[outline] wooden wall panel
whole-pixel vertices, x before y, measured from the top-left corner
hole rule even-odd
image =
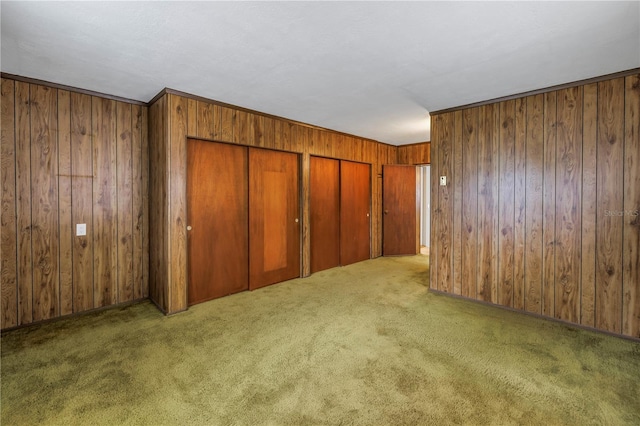
[[[117,228],[117,300],[121,302],[133,300],[134,296],[133,231],[133,165],[132,156],[133,150],[132,133],[132,105],[119,103],[116,106],[116,160]]]
[[[494,134],[498,129],[494,129],[495,117],[494,105],[487,105],[480,108],[479,116],[478,163],[478,185],[479,189],[478,198],[478,283],[477,294],[480,300],[489,301],[495,303],[497,299],[496,253],[494,241],[498,238],[494,219],[498,217],[497,206],[497,149],[494,145]]]
[[[1,328],[5,329],[144,297],[148,294],[144,231],[148,226],[144,211],[146,189],[143,182],[147,167],[147,124],[146,107],[79,93],[39,84],[2,79],[2,303]],[[125,268],[131,289],[135,279],[139,280],[137,297],[127,290],[118,291],[118,276],[124,272],[118,265],[126,262],[139,264],[136,278],[130,268]],[[132,244],[134,234],[138,239],[138,256],[129,249],[126,256],[118,256],[119,247]],[[76,224],[87,224],[87,236],[75,236]],[[135,121],[139,143],[134,153],[131,131]],[[139,217],[140,231],[133,232],[133,212]],[[138,194],[137,209],[132,205],[133,193]],[[139,178],[135,183],[131,177],[136,173]],[[134,164],[138,164],[139,172],[133,172]],[[132,108],[137,111],[135,120],[131,112]]]
[[[499,223],[498,246],[498,303],[504,306],[513,307],[514,267],[515,190],[515,101],[511,100],[499,103],[500,124],[499,131],[499,191],[498,196],[499,214],[498,219]]]
[[[167,193],[168,180],[167,175],[167,157],[168,141],[167,122],[169,117],[167,99],[169,95],[164,95],[153,104],[149,110],[150,125],[149,130],[149,261],[149,297],[163,312],[168,312],[167,291],[169,286],[168,267],[168,231],[169,225],[167,221],[168,202]],[[200,120],[197,126],[200,130]],[[197,109],[200,113],[200,105]]]
[[[438,272],[437,289],[444,292],[453,292],[453,223],[452,219],[453,213],[453,140],[455,136],[454,123],[454,113],[449,113],[442,116],[441,120],[439,152],[438,153],[438,167],[440,176],[446,176],[447,182],[446,186],[438,185],[439,195],[439,207],[440,213],[437,227],[439,250],[437,254],[438,258]]]
[[[116,102],[111,100],[94,97],[92,99],[92,131],[94,139],[93,146],[94,175],[93,184],[93,233],[94,255],[94,307],[100,307],[110,305],[117,302],[117,199],[115,166],[116,162]]]
[[[18,285],[19,325],[26,324],[33,322],[33,277],[32,244],[31,159],[31,135],[30,118],[31,113],[30,100],[30,84],[22,82],[15,82],[16,158],[17,230],[18,270],[17,279]]]
[[[423,165],[431,163],[430,147],[431,149],[430,142],[421,142],[423,143],[404,145],[397,147],[397,163],[402,164]]]
[[[557,92],[549,92],[544,95],[544,157],[543,180],[543,270],[542,293],[542,315],[553,317],[555,308],[555,262],[556,244],[555,201],[556,193],[555,189],[556,181],[556,108]]]
[[[640,74],[466,109],[441,113],[432,117],[432,202],[434,209],[432,223],[431,288],[447,291],[442,285],[459,250],[462,254],[462,295],[590,327],[635,337],[640,334],[640,298],[638,291],[640,264],[640,214],[640,173],[637,164],[640,157]],[[454,175],[462,178],[462,203],[451,202],[436,181],[453,164]],[[450,152],[452,128],[454,134],[461,130],[464,149]],[[462,219],[460,241],[441,229],[454,229],[459,208]],[[467,276],[472,283],[477,276],[477,291],[466,287]],[[461,160],[461,174],[454,170]],[[411,162],[399,154],[399,160]]]
[[[168,148],[169,159],[168,168],[169,193],[168,197],[169,209],[169,241],[168,245],[169,267],[169,280],[176,284],[168,289],[169,312],[177,312],[187,309],[187,271],[185,266],[187,262],[186,207],[187,153],[188,99],[179,96],[170,95],[168,100],[170,113],[168,137],[171,142]],[[232,137],[233,125],[223,126],[223,135],[226,131],[227,137]]]
[[[572,322],[579,322],[580,274],[581,230],[582,158],[582,87],[576,87],[559,91],[557,100],[558,122],[557,134],[556,197],[555,203],[556,211],[556,244],[557,250],[554,274],[556,278],[555,291],[555,313],[557,318]]]
[[[453,133],[452,169],[453,209],[453,236],[452,247],[453,253],[452,276],[453,280],[452,285],[452,290],[454,294],[460,295],[462,290],[462,251],[461,247],[462,243],[462,206],[463,184],[462,162],[464,154],[463,152],[462,135],[463,131],[462,110],[454,112]],[[418,223],[418,234],[420,232]]]
[[[73,269],[72,273],[73,281],[73,312],[79,312],[94,308],[93,245],[93,223],[92,219],[93,205],[93,164],[92,115],[91,96],[71,92],[71,141],[72,163],[71,172],[72,192],[72,222],[74,227],[78,224],[86,224],[86,236],[75,236],[75,228],[73,232],[73,242],[72,255]]]
[[[33,320],[38,321],[59,316],[58,298],[59,294],[58,251],[57,166],[57,90],[42,86],[32,86],[30,92],[29,102],[31,107],[31,195],[33,283]]]
[[[622,332],[622,285],[623,215],[624,175],[623,171],[624,153],[624,78],[612,80],[598,83],[598,115],[597,152],[597,225],[596,248],[597,257],[596,266],[596,328],[618,333]]]
[[[462,262],[462,283],[461,296],[476,298],[476,291],[478,276],[477,240],[478,236],[477,230],[478,210],[478,163],[477,159],[478,133],[478,108],[462,110],[462,144],[465,149],[461,152],[462,160],[462,174],[461,178],[463,186],[462,203],[462,238],[461,242]]]
[[[58,177],[58,202],[59,232],[59,263],[60,315],[67,315],[73,313],[73,237],[72,206],[72,167],[71,126],[71,113],[70,92],[63,90],[58,90]]]
[[[16,193],[16,151],[15,128],[15,84],[13,80],[2,79],[0,88],[1,96],[1,108],[0,129],[1,133],[0,148],[0,159],[1,163],[0,182],[2,194],[0,198],[1,205],[0,228],[0,250],[1,274],[0,287],[1,303],[0,328],[4,329],[18,325],[17,263]]]
[[[640,75],[626,77],[625,85],[625,132],[624,177],[625,186],[624,199],[624,228],[623,257],[623,313],[622,334],[640,338]]]
[[[515,100],[515,118],[514,165],[515,169],[514,208],[514,260],[513,283],[513,308],[521,310],[525,310],[525,280],[526,268],[525,270],[526,220],[526,134],[527,124],[526,117],[527,105],[526,98],[520,98]]]
[[[580,323],[591,327],[595,326],[595,298],[596,266],[597,188],[597,89],[597,84],[584,85],[583,94],[583,149],[582,153],[583,163],[582,188],[581,249],[581,316]]]
[[[525,232],[527,237],[525,243],[525,310],[533,313],[542,314],[543,247],[543,173],[544,169],[543,130],[544,96],[540,95],[527,97],[527,127],[525,152],[526,158],[526,183]]]
[[[431,186],[430,191],[431,201],[430,246],[430,273],[429,288],[437,290],[439,263],[438,265],[439,240],[438,242],[440,215],[441,217],[439,190],[439,178],[440,174],[439,163],[439,145],[430,146],[431,164],[430,168],[431,172],[430,180]],[[431,136],[432,140],[440,140],[440,132],[442,116],[438,115],[431,118],[432,127],[431,130]]]

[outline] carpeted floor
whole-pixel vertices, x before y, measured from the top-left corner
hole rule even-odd
[[[398,258],[380,258],[318,273],[307,279],[294,280],[252,292],[247,292],[201,304],[173,317],[164,317],[148,302],[5,333],[2,337],[1,425],[106,425],[129,424],[168,425],[391,425],[442,424],[640,425],[640,343],[590,332],[459,299],[428,293],[426,256]]]

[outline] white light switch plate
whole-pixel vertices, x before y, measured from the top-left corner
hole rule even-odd
[[[76,224],[76,236],[86,236],[86,224],[82,223],[84,224]]]

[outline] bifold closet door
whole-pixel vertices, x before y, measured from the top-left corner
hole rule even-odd
[[[251,290],[300,276],[299,168],[298,154],[260,149],[249,148],[249,223],[250,237],[249,256],[250,274],[249,281]]]
[[[368,259],[370,258],[370,206],[371,184],[370,165],[366,164],[347,161],[341,161],[340,167],[340,265],[346,265]]]
[[[312,273],[338,266],[340,265],[340,160],[310,156],[310,216],[311,268]]]
[[[414,255],[419,252],[420,212],[419,179],[419,170],[416,166],[400,165],[383,165],[383,256],[404,255]]]
[[[247,148],[225,144],[189,139],[188,145],[187,189],[188,227],[188,301],[190,305],[248,289],[248,169]]]

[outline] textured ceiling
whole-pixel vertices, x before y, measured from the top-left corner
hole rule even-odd
[[[397,145],[428,140],[428,112],[640,67],[640,2],[209,2],[1,2],[1,70],[6,72],[147,102],[164,87]]]

